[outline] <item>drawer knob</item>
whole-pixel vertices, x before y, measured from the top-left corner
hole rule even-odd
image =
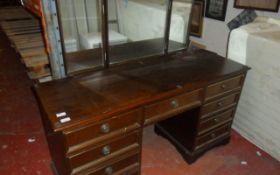
[[[222,86],[221,84],[221,87],[224,91],[227,87],[224,83]]]
[[[219,121],[219,119],[215,118],[214,120],[217,124]]]
[[[113,169],[110,165],[110,167],[107,167],[105,170],[105,174],[108,175],[112,175],[113,173]]]
[[[104,123],[106,124],[102,124],[100,128],[100,129],[102,133],[106,133],[110,132],[110,127],[108,123]]]
[[[213,134],[212,132],[211,137],[213,140],[216,136],[216,134],[214,133]]]
[[[224,105],[222,104],[224,103],[221,102],[217,103],[218,108],[219,107],[222,107]]]
[[[111,152],[111,150],[109,146],[104,146],[102,149],[102,154],[105,156],[110,154]]]
[[[171,107],[175,108],[179,106],[179,104],[177,100],[172,100],[170,104],[171,106]]]

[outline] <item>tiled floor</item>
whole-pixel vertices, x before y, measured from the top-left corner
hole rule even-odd
[[[52,174],[50,166],[50,159],[37,105],[31,89],[32,83],[28,78],[20,61],[18,56],[10,46],[5,36],[0,31],[0,175],[48,175]],[[154,134],[152,127],[147,127],[144,132],[142,174],[145,175],[280,175],[280,163],[269,156],[247,141],[234,131],[232,134],[232,140],[227,146],[223,146],[210,151],[195,163],[191,165],[186,164],[173,146],[169,142]],[[260,150],[261,156],[255,153]]]

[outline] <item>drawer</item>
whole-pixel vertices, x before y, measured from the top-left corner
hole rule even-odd
[[[108,163],[107,164],[99,165],[91,167],[84,171],[73,172],[72,174],[81,174],[100,175],[130,175],[139,174],[140,165],[139,158],[140,157],[139,154],[136,154],[128,156],[126,158],[119,160],[120,159],[115,159],[115,160]]]
[[[198,135],[201,135],[219,126],[232,121],[234,116],[233,117],[235,109],[231,109],[231,110],[226,111],[220,114],[213,116],[213,117],[202,120],[200,122],[198,126]]]
[[[201,104],[202,90],[197,90],[192,92],[186,93],[167,99],[148,105],[145,108],[145,124],[151,124],[162,120],[167,118],[168,117],[183,111],[189,108],[200,105]]]
[[[231,123],[228,123],[214,130],[210,133],[208,133],[197,138],[195,144],[195,150],[199,149],[208,145],[209,144],[210,144],[221,138],[228,136],[229,136],[231,127]]]
[[[68,156],[68,161],[70,165],[71,168],[73,169],[88,163],[90,162],[99,161],[106,161],[106,159],[111,159],[120,155],[130,150],[139,149],[140,149],[140,142],[139,144],[140,138],[140,133],[138,132],[133,132],[126,136],[120,138],[114,139],[111,140],[98,146],[89,146],[89,149],[81,151],[81,152],[71,155]]]
[[[244,75],[242,75],[224,81],[213,84],[207,87],[206,93],[205,97],[206,101],[224,94],[226,93],[234,90],[241,89],[243,80],[244,79]]]
[[[74,151],[78,149],[84,145],[87,145],[95,143],[95,144],[104,140],[105,140],[122,135],[140,127],[141,125],[141,118],[142,112],[139,108],[138,110],[131,111],[127,113],[116,116],[113,117],[107,120],[94,124],[85,126],[77,129],[65,131],[62,133],[65,135],[66,143],[68,147],[68,153]]]
[[[200,118],[206,118],[217,112],[224,110],[228,108],[236,105],[238,100],[239,96],[240,93],[237,93],[230,95],[215,101],[204,105],[201,110],[201,113],[202,117]]]

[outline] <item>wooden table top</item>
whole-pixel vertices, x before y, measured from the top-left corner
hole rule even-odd
[[[108,69],[80,74],[80,75],[42,84],[38,84],[34,89],[39,102],[44,110],[43,113],[47,115],[51,123],[53,130],[58,131],[81,124],[85,124],[89,122],[99,121],[111,116],[142,105],[180,93],[202,88],[213,82],[235,75],[243,73],[249,69],[248,67],[222,57],[207,51],[200,50],[193,53],[181,52],[163,56],[156,56],[129,62],[114,66]],[[72,121],[61,124],[55,115],[60,112],[66,112]]]

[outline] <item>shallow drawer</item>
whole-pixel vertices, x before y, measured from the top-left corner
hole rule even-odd
[[[195,144],[195,150],[199,149],[223,137],[228,136],[229,136],[230,133],[231,123],[228,123],[214,130],[210,133],[208,133],[197,138]]]
[[[65,131],[64,133],[66,140],[67,145],[69,149],[68,152],[74,151],[79,148],[84,146],[77,144],[90,144],[90,142],[94,143],[98,142],[127,133],[141,126],[141,114],[142,114],[141,110],[135,110],[127,113],[116,116],[104,121],[95,124],[84,126],[80,128],[73,130]],[[83,142],[87,142],[88,143],[83,143]]]
[[[105,161],[106,159],[110,159],[118,156],[130,150],[139,149],[140,149],[140,144],[139,142],[140,138],[140,134],[139,132],[135,132],[120,138],[113,139],[109,141],[98,146],[93,146],[95,145],[89,146],[88,150],[84,150],[76,154],[70,155],[68,156],[68,160],[71,167],[73,169],[87,163],[97,161]]]
[[[100,175],[131,175],[138,174],[140,167],[139,156],[140,158],[139,154],[133,154],[135,155],[131,155],[126,158],[122,159],[121,160],[117,159],[106,164],[102,165],[95,166],[91,168],[86,171],[77,172],[72,174],[81,174]]]
[[[232,121],[234,113],[234,109],[230,109],[232,110],[229,110],[220,114],[216,115],[213,117],[202,120],[201,121],[199,124],[198,129],[198,135],[201,135],[221,125],[229,122]]]
[[[242,84],[244,77],[244,75],[241,75],[221,82],[213,84],[207,87],[206,94],[205,99],[206,97],[206,101],[224,94],[225,93],[232,91],[236,89],[241,89]]]
[[[202,107],[201,112],[202,117],[200,118],[206,118],[210,116],[214,113],[224,110],[228,108],[236,105],[239,97],[239,93],[235,93],[235,94],[230,95],[215,101],[207,104]]]
[[[201,98],[202,90],[197,90],[192,92],[186,93],[167,99],[148,105],[145,108],[145,124],[149,124],[166,119],[166,117],[170,116],[187,109],[201,104]]]

